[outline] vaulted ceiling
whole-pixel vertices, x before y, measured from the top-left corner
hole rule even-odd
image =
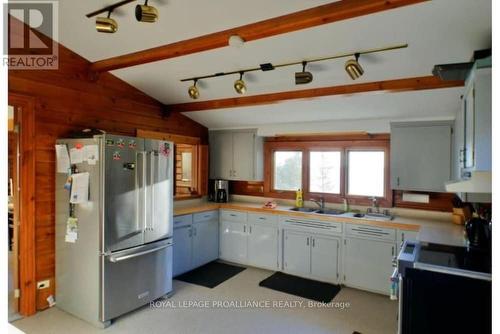
[[[491,47],[491,0],[434,0],[245,43],[241,48],[227,47],[112,71],[117,76],[165,104],[192,102],[186,92],[190,82],[179,82],[183,78],[253,67],[266,62],[281,63],[397,44],[408,43],[409,48],[364,56],[359,59],[366,72],[357,82],[368,82],[430,75],[435,64],[469,61],[474,50]],[[94,19],[85,18],[85,14],[116,1],[88,0],[86,1],[59,1],[59,41],[92,62],[251,23],[332,2],[331,0],[244,1],[226,0],[213,1],[177,0],[151,0],[149,4],[157,7],[160,13],[159,22],[152,24],[136,22],[133,15],[134,3],[121,8],[112,16],[118,21],[119,29],[116,34],[104,34],[94,31]],[[401,93],[367,94],[351,96],[334,96],[305,101],[291,101],[284,103],[223,110],[189,112],[188,116],[211,128],[258,126],[274,123],[329,121],[368,119],[453,118],[459,107],[461,88],[442,89]],[[255,72],[245,75],[249,95],[349,84],[353,83],[343,68],[345,58],[313,64],[307,67],[314,74],[314,82],[304,86],[295,86],[293,73],[301,68],[284,68],[269,72]],[[200,101],[239,96],[232,87],[237,75],[199,81]]]

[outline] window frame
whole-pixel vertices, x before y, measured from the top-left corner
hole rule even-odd
[[[267,138],[264,145],[264,168],[265,172],[264,187],[264,196],[286,199],[295,199],[295,191],[285,191],[273,189],[274,183],[274,153],[277,151],[302,151],[302,189],[304,193],[304,200],[316,199],[322,196],[327,202],[336,203],[343,203],[344,198],[348,200],[349,204],[360,205],[372,205],[371,196],[347,195],[348,169],[348,151],[384,151],[384,197],[377,197],[380,205],[388,207],[392,206],[392,191],[390,188],[390,138],[388,134],[379,134],[381,135],[337,136],[327,136],[320,138],[310,138],[306,137],[290,138]],[[310,151],[341,151],[340,194],[310,192],[310,170],[309,166],[310,158]]]

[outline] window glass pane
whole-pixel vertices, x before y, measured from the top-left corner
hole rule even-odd
[[[340,152],[332,151],[327,151],[323,152],[319,151],[310,153],[310,162],[309,166],[310,172],[310,183],[309,187],[310,192],[329,193],[336,194],[340,194],[340,184],[341,156]]]
[[[302,152],[298,151],[276,151],[274,154],[274,190],[286,190],[295,191],[302,188]]]
[[[348,194],[351,195],[384,197],[384,151],[348,151]]]

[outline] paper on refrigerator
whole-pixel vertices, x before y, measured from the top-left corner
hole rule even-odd
[[[57,171],[57,173],[67,173],[70,168],[70,160],[67,148],[68,147],[64,144],[57,144],[56,146],[55,144],[57,167],[56,165]]]
[[[81,148],[71,148],[70,151],[70,156],[71,164],[75,164],[82,163],[84,159],[83,149]]]
[[[84,160],[86,160],[89,165],[95,165],[96,163],[99,159],[99,154],[98,145],[85,145],[83,149]]]
[[[70,203],[75,204],[83,203],[88,202],[89,196],[89,173],[87,172],[72,174],[72,183],[71,188]]]

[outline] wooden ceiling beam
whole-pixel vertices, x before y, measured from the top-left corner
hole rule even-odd
[[[231,35],[238,35],[247,42],[277,35],[357,17],[431,0],[342,0],[336,2],[253,23],[230,29],[201,36],[161,46],[98,61],[94,62],[89,68],[94,72],[104,72],[182,56],[228,46],[228,40]]]
[[[308,99],[326,96],[341,95],[348,95],[379,92],[398,92],[424,90],[458,87],[464,86],[464,81],[460,80],[454,81],[443,81],[439,77],[431,76],[425,76],[421,77],[417,77],[391,80],[343,85],[290,91],[241,97],[177,104],[167,105],[166,108],[171,111],[182,112],[187,112],[231,108],[271,104],[289,100]]]

